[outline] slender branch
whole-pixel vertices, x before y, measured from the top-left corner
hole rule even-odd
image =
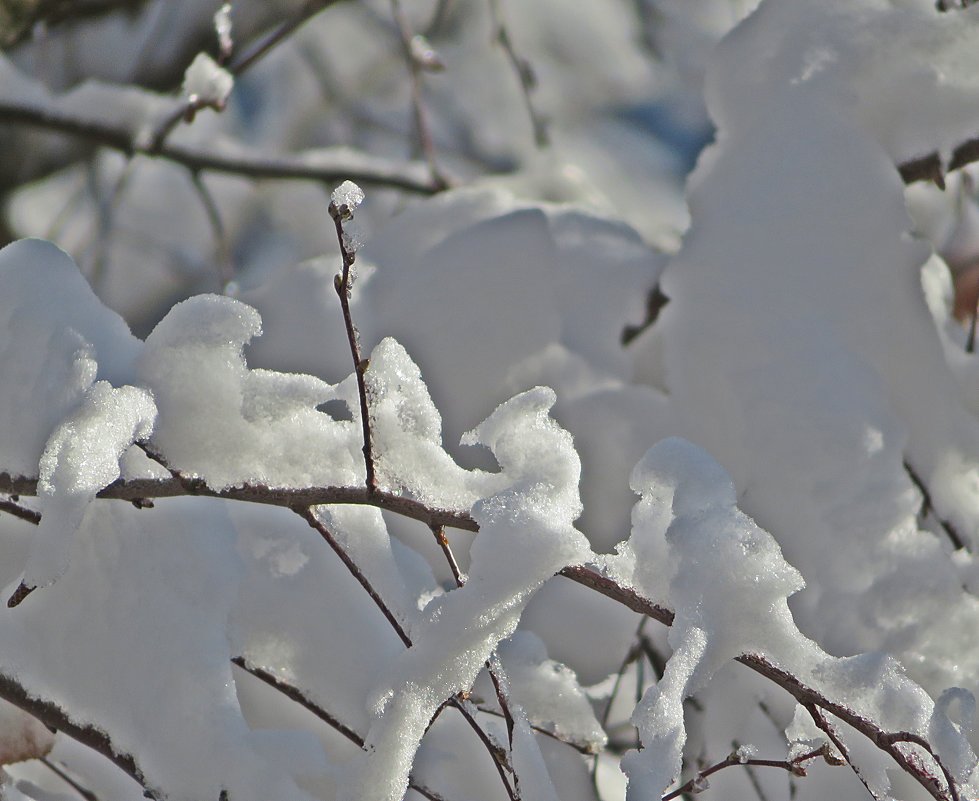
[[[839,752],[844,762],[849,765],[850,769],[867,790],[871,797],[877,801],[881,801],[876,793],[871,787],[851,758],[849,750],[842,738],[830,721],[827,720],[818,707],[811,703],[801,704],[807,711],[817,727],[826,734],[829,739]]]
[[[336,4],[340,0],[307,0],[293,16],[283,22],[270,33],[253,44],[241,58],[235,60],[228,70],[236,78],[260,60],[269,52],[286,39],[313,16],[332,5]],[[150,153],[156,153],[161,149],[170,135],[182,121],[192,122],[197,112],[207,107],[214,107],[214,103],[196,98],[186,98],[159,123],[151,138]]]
[[[342,260],[342,271],[336,278],[334,285],[341,304],[346,333],[357,380],[361,422],[363,437],[363,451],[366,474],[366,489],[369,497],[378,491],[374,460],[368,399],[365,376],[369,361],[362,358],[357,328],[353,322],[350,306],[350,299],[352,283],[352,270],[356,257],[356,251],[349,246],[343,226],[344,222],[352,217],[353,210],[343,206],[338,208],[335,202],[331,201],[329,211],[334,223]]]
[[[234,278],[234,267],[226,230],[221,217],[219,209],[213,195],[202,178],[200,172],[191,172],[191,178],[192,182],[208,218],[212,230],[218,263],[218,279],[223,290]]]
[[[278,45],[284,41],[314,16],[329,7],[336,4],[340,0],[307,0],[291,18],[284,21],[267,35],[254,43],[241,55],[233,59],[228,69],[236,77],[248,70]]]
[[[563,735],[558,732],[550,730],[542,726],[530,723],[531,730],[538,734],[546,736],[572,748],[586,756],[592,756],[596,755],[596,750],[594,745],[590,743],[572,739]],[[502,719],[504,717],[502,711],[490,706],[483,704],[476,704],[476,708],[479,712],[497,717]]]
[[[465,583],[465,577],[460,569],[449,542],[445,530],[445,525],[431,525],[431,530],[446,559],[457,586],[460,587]]]
[[[908,475],[922,495],[922,504],[920,515],[923,519],[931,509],[935,511],[938,522],[955,548],[959,550],[965,548],[965,543],[952,523],[938,516],[930,495],[928,488],[906,458],[903,465]]]
[[[98,796],[93,792],[76,781],[56,762],[46,757],[42,757],[38,760],[83,798],[87,801],[99,801]]]
[[[445,186],[446,182],[439,169],[435,153],[434,142],[422,93],[421,73],[423,66],[413,49],[414,38],[406,15],[400,0],[391,0],[392,13],[398,33],[405,61],[409,74],[413,115],[419,148],[429,167],[432,183]]]
[[[321,706],[312,701],[308,696],[299,689],[264,669],[251,664],[242,656],[232,658],[232,663],[303,707],[360,748],[364,749],[365,739],[353,729],[344,724]],[[444,801],[442,796],[424,785],[418,783],[413,779],[409,779],[409,787],[432,801]]]
[[[217,491],[209,488],[202,479],[182,476],[160,479],[117,480],[97,494],[99,498],[131,501],[146,501],[154,499],[185,496],[212,497],[291,508],[337,504],[370,505],[419,521],[427,525],[444,526],[475,532],[479,527],[467,513],[454,510],[434,509],[417,500],[381,490],[368,494],[366,487],[322,487],[278,489],[252,483]],[[37,496],[37,478],[11,477],[8,473],[0,473],[0,492],[26,496]]]
[[[294,510],[301,516],[318,532],[336,553],[348,570],[361,585],[398,635],[405,647],[412,648],[412,642],[409,636],[395,616],[357,565],[350,557],[326,526],[317,518],[311,508]],[[475,719],[457,698],[451,698],[447,703],[458,709],[470,726],[487,749],[500,775],[511,801],[518,801],[502,767],[500,756],[486,734]]]
[[[698,787],[703,787],[703,781],[708,777],[728,767],[737,766],[769,767],[785,770],[797,776],[806,776],[804,763],[824,755],[824,748],[819,748],[797,757],[790,761],[758,759],[750,758],[744,760],[739,758],[736,753],[732,754],[725,759],[702,770],[693,778],[680,787],[662,797],[662,801],[670,801],[682,794],[695,792]]]
[[[432,184],[426,164],[419,162],[399,162],[374,156],[347,148],[315,149],[289,154],[271,154],[227,142],[204,145],[165,142],[152,152],[147,149],[153,143],[141,144],[139,134],[130,124],[92,117],[82,117],[77,112],[60,108],[56,101],[45,103],[28,102],[16,97],[4,96],[0,89],[0,123],[36,127],[80,138],[131,156],[138,154],[164,159],[184,165],[191,170],[227,173],[255,179],[305,180],[334,184],[346,178],[368,186],[389,187],[422,194],[434,194],[443,187]]]
[[[38,526],[42,517],[39,512],[23,507],[11,500],[0,498],[0,511],[6,512],[20,519]]]
[[[404,628],[364,574],[331,532],[328,527],[319,520],[311,508],[294,510],[313,527],[330,546],[341,560],[353,577],[358,581],[398,635],[405,647],[411,648],[412,642]]]
[[[145,789],[147,797],[163,801],[164,797],[158,790],[149,787],[134,756],[125,751],[121,744],[112,740],[109,734],[96,726],[77,722],[68,713],[55,703],[35,697],[13,677],[0,673],[0,697],[36,718],[49,728],[63,733],[103,755],[135,780]]]
[[[447,701],[447,704],[452,706],[459,711],[479,738],[492,757],[498,773],[506,791],[510,801],[520,801],[506,774],[504,767],[505,761],[505,755],[491,740],[466,707],[465,703],[454,697]]]
[[[489,0],[489,4],[495,39],[501,47],[519,82],[524,102],[533,130],[535,144],[539,149],[548,146],[550,141],[546,120],[538,112],[533,101],[532,93],[536,83],[536,78],[530,63],[516,53],[504,19],[499,0]]]

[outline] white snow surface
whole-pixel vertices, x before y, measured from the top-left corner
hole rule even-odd
[[[662,289],[671,299],[658,324],[663,370],[645,377],[667,387],[677,431],[705,448],[731,473],[745,509],[779,537],[783,550],[811,587],[792,599],[801,627],[834,654],[879,649],[895,653],[935,695],[950,685],[975,687],[979,681],[977,599],[963,591],[941,540],[916,525],[920,497],[904,468],[905,460],[931,489],[935,509],[971,543],[979,530],[979,427],[963,403],[922,292],[922,269],[931,254],[926,243],[914,238],[895,161],[949,146],[979,128],[975,80],[971,63],[979,49],[979,7],[940,15],[929,2],[765,2],[718,46],[707,79],[708,108],[718,128],[717,142],[704,152],[688,186],[692,223],[681,250],[664,271]]]
[[[103,306],[76,268],[71,257],[47,241],[22,239],[0,250],[0,358],[4,366],[4,379],[0,384],[0,451],[3,455],[3,470],[13,475],[37,477],[40,458],[50,435],[63,419],[72,412],[97,380],[106,380],[115,385],[126,382],[140,344],[117,314]]]
[[[413,645],[391,662],[372,695],[372,720],[364,753],[346,765],[339,798],[397,801],[404,794],[415,753],[434,713],[445,700],[470,687],[498,643],[514,632],[523,609],[535,591],[561,567],[586,561],[591,553],[586,538],[571,525],[581,510],[577,490],[580,465],[569,435],[555,424],[547,414],[555,399],[552,391],[539,388],[519,395],[502,405],[466,439],[490,447],[502,471],[486,478],[495,488],[475,504],[471,513],[481,527],[470,553],[470,569],[465,586],[432,599],[412,632]]]
[[[967,739],[975,700],[966,690],[950,690],[937,706],[893,658],[879,652],[843,658],[832,657],[797,629],[786,599],[804,586],[799,572],[786,562],[775,539],[737,508],[734,486],[718,463],[703,450],[676,437],[655,445],[636,467],[632,487],[642,495],[628,552],[608,560],[613,571],[633,570],[634,587],[647,598],[667,597],[676,615],[668,637],[673,651],[661,680],[647,691],[632,717],[643,741],[643,750],[626,754],[621,766],[629,778],[627,800],[660,796],[679,774],[686,734],[682,701],[700,689],[727,661],[745,654],[760,655],[886,732],[909,732],[930,739],[958,782],[965,782],[978,763]],[[634,553],[651,553],[651,540],[668,567],[648,574]],[[888,797],[890,787],[886,771],[875,770],[872,783],[881,797]],[[959,706],[960,725],[952,725],[946,712],[953,701]]]

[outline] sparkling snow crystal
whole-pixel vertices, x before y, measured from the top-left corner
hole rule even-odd
[[[185,72],[183,84],[183,92],[189,103],[210,106],[219,109],[223,108],[234,86],[234,79],[230,72],[220,66],[206,53],[200,51]]]

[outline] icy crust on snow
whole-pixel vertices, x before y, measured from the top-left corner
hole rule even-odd
[[[971,694],[962,689],[950,689],[936,705],[892,657],[880,653],[841,658],[831,656],[797,630],[786,598],[803,587],[802,577],[784,558],[774,538],[738,509],[734,486],[722,467],[705,451],[676,437],[653,447],[635,469],[632,486],[641,496],[629,548],[608,561],[611,569],[633,576],[635,589],[648,598],[665,598],[676,615],[668,636],[673,652],[660,681],[648,690],[632,716],[643,742],[643,750],[626,754],[621,765],[629,779],[627,800],[658,797],[679,775],[686,736],[682,700],[701,688],[727,661],[744,654],[761,655],[822,694],[889,732],[905,731],[930,739],[958,782],[967,780],[977,763],[967,739],[975,704]],[[885,770],[864,770],[883,798],[890,788]],[[658,554],[668,567],[649,572],[637,554]],[[947,711],[953,705],[957,707],[954,724]]]
[[[300,779],[321,777],[329,769],[321,747],[310,734],[251,731],[243,717],[236,693],[227,631],[246,573],[235,553],[236,539],[220,501],[176,499],[150,512],[119,503],[95,502],[73,541],[71,566],[59,582],[30,596],[16,609],[0,614],[0,672],[16,677],[31,693],[60,705],[78,722],[91,724],[108,733],[119,752],[133,755],[148,787],[172,801],[216,800],[224,789],[236,801],[304,801],[312,798],[295,783]]]
[[[317,405],[338,399],[356,407],[353,396],[312,376],[248,369],[243,352],[244,345],[261,332],[261,320],[255,309],[225,296],[201,295],[176,304],[147,338],[138,365],[141,382],[153,392],[160,415],[151,442],[173,469],[203,478],[213,490],[248,483],[279,487],[343,486],[363,483],[363,464],[359,449],[359,428],[349,421],[336,421],[316,409]]]
[[[874,106],[876,94],[854,95],[880,49],[862,43],[876,23],[883,30],[918,26],[938,32],[953,21],[962,28],[952,39],[976,35],[975,8],[942,17],[932,9],[865,0],[859,3],[764,3],[719,46],[708,80],[708,102],[718,128],[718,142],[704,153],[688,187],[692,224],[681,251],[663,272],[662,289],[671,299],[659,322],[667,385],[678,432],[698,442],[731,472],[747,511],[777,535],[788,558],[804,572],[809,588],[792,600],[802,628],[835,654],[875,648],[895,653],[934,694],[951,684],[974,687],[979,679],[979,602],[961,591],[956,569],[935,535],[917,529],[920,496],[905,471],[905,460],[931,490],[937,512],[971,542],[979,528],[979,428],[961,399],[921,291],[921,269],[930,256],[928,246],[913,238],[900,179],[882,136],[918,138],[915,125],[944,123],[943,113],[919,119],[917,93],[879,93],[883,104],[906,100],[892,111],[893,132],[852,117]],[[910,63],[926,63],[929,51],[904,39]],[[817,59],[817,40],[834,53]],[[949,102],[960,97],[951,82]]]
[[[413,758],[431,718],[442,703],[456,693],[470,687],[497,644],[514,632],[524,607],[541,584],[564,566],[584,562],[591,553],[584,536],[572,526],[580,511],[577,484],[581,467],[569,435],[547,416],[555,394],[539,387],[505,402],[467,438],[491,448],[502,473],[486,475],[494,490],[473,505],[472,513],[481,529],[473,544],[468,579],[463,587],[432,599],[412,630],[413,645],[392,661],[372,694],[373,720],[367,736],[367,751],[347,765],[339,797],[345,799],[396,801],[404,795]]]
[[[115,384],[125,383],[140,344],[119,316],[101,304],[77,269],[71,257],[49,242],[23,239],[0,250],[0,361],[4,366],[4,377],[0,385],[0,453],[4,454],[1,469],[13,475],[37,476],[38,464],[50,434],[75,407],[99,378]]]

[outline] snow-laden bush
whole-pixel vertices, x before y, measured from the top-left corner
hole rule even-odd
[[[97,21],[17,20],[2,38],[17,44],[0,63],[0,119],[13,155],[28,124],[71,136],[39,142],[4,179],[10,243],[0,259],[0,799],[163,799],[177,801],[668,799],[707,791],[737,798],[976,798],[979,788],[974,692],[979,682],[979,434],[973,278],[979,252],[971,162],[979,156],[979,9],[914,0],[593,3],[571,12],[560,2],[304,3],[268,34],[242,41],[267,15],[243,1],[175,25],[164,2]],[[214,39],[209,54],[190,54],[177,96],[119,84],[119,58],[140,40],[177,57],[195,29]],[[668,110],[690,146],[710,119],[716,134],[685,182],[689,227],[678,195],[683,160],[643,127]],[[44,55],[100,47],[122,25],[127,46],[78,87],[67,57],[56,78],[30,77]],[[406,134],[419,144],[418,161],[399,157]],[[102,146],[80,155],[75,139]]]

